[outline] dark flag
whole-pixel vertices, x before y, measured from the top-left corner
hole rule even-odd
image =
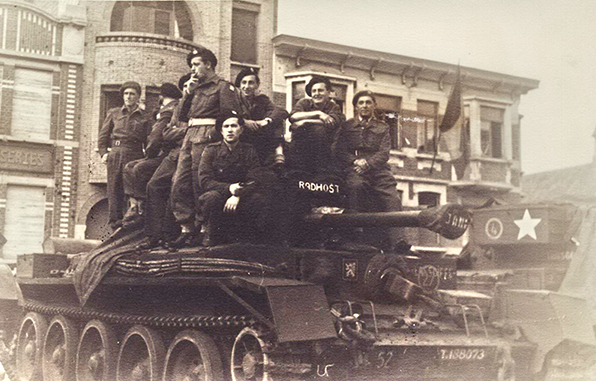
[[[452,129],[461,122],[462,116],[462,104],[461,83],[460,70],[459,66],[458,66],[455,84],[453,88],[447,104],[445,114],[439,127],[441,133],[444,133]]]
[[[445,114],[439,127],[440,133],[444,140],[446,148],[450,155],[452,164],[455,170],[458,180],[463,178],[465,170],[469,162],[469,125],[466,124],[463,111],[460,69],[458,65],[456,81],[451,92],[446,109]]]

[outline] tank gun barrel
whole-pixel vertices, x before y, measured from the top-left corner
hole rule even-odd
[[[368,227],[372,226],[389,227],[420,227],[420,221],[419,216],[422,211],[399,211],[397,212],[377,212],[355,213],[325,214],[310,214],[305,217],[305,222],[314,223],[322,226],[337,227]]]
[[[438,233],[448,239],[455,239],[463,235],[469,226],[471,221],[471,213],[461,205],[455,204],[446,204],[446,205],[415,211],[382,212],[362,213],[349,213],[311,214],[305,216],[305,222],[321,226],[332,227],[369,227],[373,226],[384,227],[422,227]]]

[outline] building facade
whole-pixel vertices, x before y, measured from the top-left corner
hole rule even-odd
[[[519,200],[521,171],[520,156],[520,120],[519,107],[521,95],[538,87],[538,81],[461,66],[464,109],[469,138],[469,164],[462,179],[456,177],[443,139],[440,140],[439,151],[434,159],[434,147],[438,137],[438,127],[446,108],[449,95],[455,81],[458,67],[455,65],[279,34],[274,39],[275,58],[273,91],[276,101],[290,110],[298,99],[305,96],[304,86],[314,74],[328,77],[334,88],[333,98],[342,106],[347,117],[353,117],[354,111],[351,101],[354,94],[363,89],[376,93],[378,108],[391,118],[387,119],[392,128],[392,148],[390,162],[398,182],[398,188],[405,206],[418,207],[448,202],[458,202],[470,205],[481,205],[490,197],[512,200]]]
[[[82,74],[85,21],[84,7],[71,0],[54,1],[13,1],[0,3],[0,114],[0,218],[0,261],[14,262],[17,254],[41,252],[43,239],[49,236],[69,237],[74,234],[78,164],[80,145]]]

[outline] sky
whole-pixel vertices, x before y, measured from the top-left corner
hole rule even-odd
[[[370,0],[366,1],[346,0],[279,0],[278,33],[308,38],[454,64],[540,80],[540,87],[521,97],[520,112],[522,116],[522,168],[525,173],[534,173],[592,162],[595,144],[592,135],[596,128],[596,0]]]

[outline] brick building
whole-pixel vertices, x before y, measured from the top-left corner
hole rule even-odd
[[[76,212],[76,192],[80,143],[81,93],[85,17],[84,10],[76,1],[63,0],[59,1],[13,1],[0,3],[0,75],[1,79],[0,98],[0,223],[1,261],[13,262],[18,254],[41,251],[44,238],[50,235],[63,237],[72,236],[74,232],[73,222]]]

